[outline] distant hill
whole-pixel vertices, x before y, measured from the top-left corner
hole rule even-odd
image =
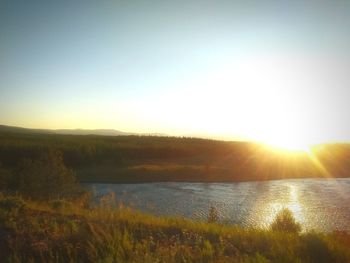
[[[146,136],[144,135],[157,136],[167,136],[166,134],[156,133],[135,133],[125,132],[117,130],[111,129],[35,129],[19,127],[14,126],[0,125],[0,132],[18,133],[27,134],[52,134],[75,135],[90,135],[113,136],[117,136],[138,135],[142,136],[140,135]]]
[[[81,135],[95,135],[112,136],[131,135],[137,135],[136,133],[132,133],[124,132],[118,130],[110,129],[56,129],[58,130],[53,130],[54,133],[59,134]]]
[[[0,132],[13,133],[30,134],[34,134],[32,133],[39,134],[54,134],[56,133],[52,130],[44,129],[31,129],[19,127],[3,125],[0,125]]]

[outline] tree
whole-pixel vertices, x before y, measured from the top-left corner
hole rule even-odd
[[[280,211],[276,216],[270,227],[271,227],[271,230],[280,232],[295,233],[299,233],[301,230],[301,225],[297,222],[296,221],[291,211],[290,210],[285,208]]]
[[[49,150],[37,160],[26,159],[21,161],[16,172],[17,190],[22,194],[37,199],[46,199],[67,197],[73,193],[78,189],[74,172],[66,167],[63,161],[62,153],[56,150]]]

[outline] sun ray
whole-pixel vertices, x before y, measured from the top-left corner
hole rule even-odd
[[[317,169],[324,177],[331,177],[331,175],[330,173],[322,163],[317,157],[314,153],[310,147],[310,151],[307,152],[307,155],[309,159],[310,159]]]

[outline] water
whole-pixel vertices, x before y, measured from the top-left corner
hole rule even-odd
[[[220,221],[244,226],[263,227],[268,227],[278,211],[284,208],[291,209],[297,221],[301,222],[304,230],[315,230],[322,231],[343,230],[350,231],[350,178],[345,179],[312,179],[280,180],[260,182],[220,183],[157,183],[135,184],[87,184],[93,191],[96,199],[102,195],[114,192],[118,202],[122,202],[126,205],[158,215],[184,216],[197,220],[206,220],[211,206],[215,207],[219,213]]]

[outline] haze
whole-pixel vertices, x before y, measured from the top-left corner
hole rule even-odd
[[[230,139],[247,139],[294,147],[323,142],[350,141],[349,115],[350,37],[350,2],[346,1],[61,1],[0,1],[0,124],[35,128],[84,128],[88,129],[111,128],[131,132],[157,132],[172,135],[194,135]]]

